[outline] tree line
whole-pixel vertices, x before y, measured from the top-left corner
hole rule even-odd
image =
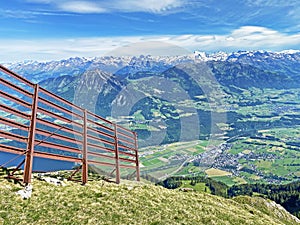
[[[184,177],[178,176],[180,177],[170,177],[163,181],[157,183],[157,184],[169,189],[175,189],[180,187],[183,183],[183,181],[189,180],[191,185],[193,186],[197,184],[198,183],[205,183],[205,184],[210,190],[212,194],[224,197],[227,197],[227,190],[228,186],[222,182],[216,181],[210,178],[202,176],[190,177]]]
[[[291,183],[279,185],[271,184],[259,184],[261,183],[253,184],[249,184],[235,185],[227,189],[227,193],[228,197],[234,197],[240,195],[246,195],[251,196],[256,195],[270,199],[281,205],[288,211],[299,218],[300,218],[300,181]]]
[[[198,183],[204,183],[210,189],[212,194],[228,198],[232,198],[241,195],[254,196],[258,196],[272,200],[281,205],[288,211],[299,218],[300,218],[300,181],[280,185],[276,184],[266,184],[262,183],[248,184],[235,185],[230,187],[220,181],[216,181],[210,178],[202,176],[190,177],[184,177],[170,177],[163,181],[158,182],[157,184],[169,189],[175,189],[181,187],[184,181],[189,180],[191,185],[194,185]]]

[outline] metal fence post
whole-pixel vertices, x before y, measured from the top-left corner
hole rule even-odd
[[[139,162],[138,149],[137,134],[138,133],[134,132],[135,142],[135,148],[136,164],[136,171],[137,181],[140,181],[140,173]]]
[[[82,159],[82,183],[85,184],[87,183],[88,177],[88,163],[87,156],[88,152],[87,147],[87,114],[87,110],[84,110],[84,114],[83,129],[83,147],[82,152],[83,150]]]
[[[115,147],[115,156],[116,172],[116,183],[119,184],[120,182],[120,169],[119,158],[118,139],[117,134],[118,136],[117,131],[117,124],[114,124],[114,131]]]
[[[35,141],[36,121],[37,117],[38,99],[39,85],[37,84],[34,85],[34,90],[32,106],[32,112],[30,125],[28,139],[27,147],[26,152],[25,160],[24,173],[23,182],[26,184],[31,183],[32,168],[33,160],[34,149]]]

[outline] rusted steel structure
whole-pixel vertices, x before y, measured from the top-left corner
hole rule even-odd
[[[3,101],[0,101],[0,151],[15,154],[25,159],[16,167],[19,168],[24,164],[24,169],[23,182],[26,184],[31,183],[33,163],[36,157],[72,162],[78,164],[77,169],[74,173],[81,170],[82,183],[88,182],[88,166],[92,164],[107,168],[115,173],[116,183],[120,183],[121,172],[120,169],[133,170],[136,175],[136,180],[140,181],[137,139],[137,134],[127,129],[82,108],[62,98],[31,82],[1,65],[0,66],[0,97]]]

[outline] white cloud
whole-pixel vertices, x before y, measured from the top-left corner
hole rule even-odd
[[[34,16],[32,12],[19,10],[6,10],[0,9],[0,17],[11,18],[16,18],[23,19],[34,18]]]
[[[174,9],[175,8],[179,7],[183,4],[182,1],[176,0],[138,0],[140,1],[132,0],[117,0],[110,2],[114,5],[118,7],[120,11],[133,12],[133,11],[150,12],[158,13]]]
[[[281,33],[274,30],[262,27],[252,26],[244,26],[233,31],[229,34],[225,35],[203,36],[193,35],[193,37],[187,37],[183,40],[181,35],[181,37],[175,37],[171,42],[177,43],[184,47],[198,49],[206,51],[210,51],[225,50],[229,51],[242,50],[253,50],[257,49],[268,50],[274,50],[272,51],[282,50],[293,47],[294,48],[299,46],[300,42],[300,33],[291,35]]]
[[[299,1],[297,0],[247,0],[247,2],[249,5],[264,6],[273,7],[277,7],[292,6],[299,5]]]
[[[39,11],[13,10],[6,10],[0,9],[0,17],[9,18],[27,19],[33,19],[37,17],[38,16],[54,16],[61,15],[59,16],[66,15],[70,16],[72,14],[68,13],[64,13],[64,14],[56,12]]]
[[[81,13],[101,13],[106,12],[106,9],[105,9],[101,7],[97,4],[93,2],[83,1],[70,1],[66,2],[62,2],[58,4],[57,5],[57,6],[60,10],[68,12]]]
[[[237,37],[241,37],[245,38],[246,37],[248,38],[252,36],[259,36],[264,37],[272,35],[278,35],[278,32],[274,30],[268,29],[264,27],[252,26],[244,26],[238,29],[233,31],[232,34],[233,36]]]
[[[162,13],[169,12],[174,9],[181,7],[183,4],[183,0],[112,0],[108,1],[98,0],[90,1],[92,0],[27,0],[27,2],[34,3],[47,4],[51,5],[58,10],[67,12],[84,13],[93,13],[116,12],[141,12]]]
[[[48,40],[44,39],[34,40],[0,40],[0,62],[7,62],[27,60],[28,59],[45,61],[54,60],[78,56],[81,57],[92,57],[104,55],[109,55],[148,54],[157,54],[161,55],[176,54],[183,52],[198,50],[211,52],[220,51],[255,50],[264,50],[279,51],[292,48],[299,49],[300,43],[300,33],[291,35],[278,32],[264,27],[249,26],[245,26],[237,29],[226,35],[184,35],[176,36],[172,35],[154,36],[117,37],[97,38],[54,39]],[[130,48],[126,47],[131,44]]]
[[[37,3],[48,4],[54,2],[54,0],[26,0],[26,2],[33,3]]]

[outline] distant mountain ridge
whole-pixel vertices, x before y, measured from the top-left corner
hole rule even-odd
[[[279,62],[287,66],[295,65],[299,66],[300,62],[300,51],[296,50],[287,50],[279,52],[259,51],[241,51],[230,53],[220,52],[209,54],[204,52],[196,51],[192,54],[183,56],[152,56],[148,55],[132,56],[106,56],[90,58],[80,57],[71,58],[57,61],[42,62],[32,61],[28,61],[13,63],[8,63],[4,65],[16,72],[33,81],[39,82],[48,78],[66,75],[76,75],[80,74],[86,70],[96,68],[110,73],[122,75],[122,74],[135,73],[141,71],[163,72],[167,69],[182,63],[189,63],[194,62],[194,60],[205,62],[214,61],[221,62],[237,62],[262,67],[268,65],[266,68],[272,68],[271,65],[275,66],[274,64]],[[279,70],[280,65],[276,66]],[[299,72],[300,68],[296,71]]]
[[[15,63],[11,63],[3,64],[12,70],[33,81],[38,82],[50,78],[66,75],[72,75],[72,76],[80,74],[87,70],[91,70],[96,68],[106,72],[120,75],[130,73],[135,73],[139,71],[150,71],[161,72],[171,67],[184,62],[191,62],[194,58],[190,56],[177,56],[173,57],[163,56],[142,56],[135,57],[125,56],[121,57],[107,56],[90,58],[78,57],[57,61],[42,62],[32,61],[27,61]]]

